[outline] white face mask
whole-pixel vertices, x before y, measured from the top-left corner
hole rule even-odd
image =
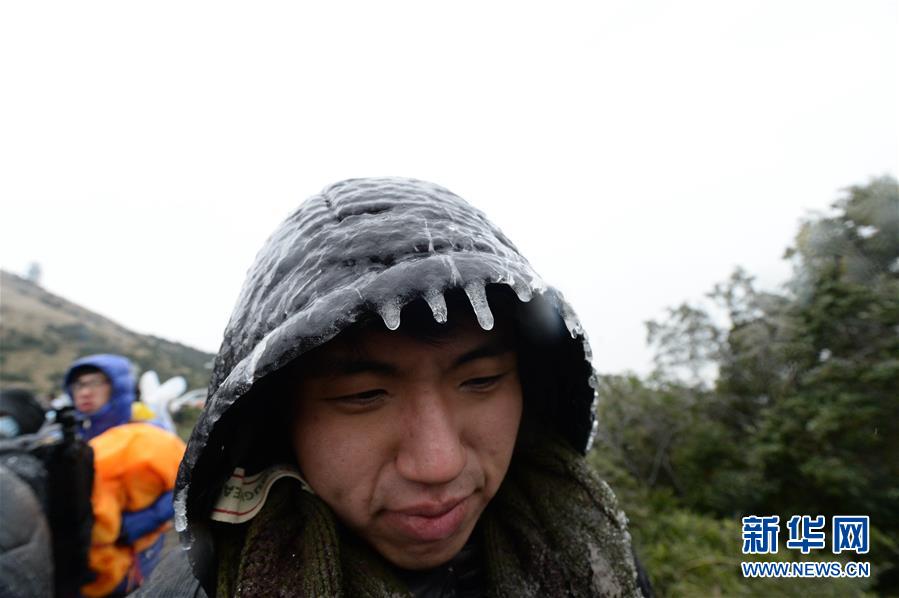
[[[0,417],[0,438],[12,438],[18,436],[20,432],[20,427],[18,422],[12,416],[4,415]]]

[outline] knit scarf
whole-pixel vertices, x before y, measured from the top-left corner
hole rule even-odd
[[[584,459],[561,441],[548,441],[530,450],[519,450],[499,491],[485,510],[476,529],[485,559],[486,596],[518,598],[533,596],[578,597],[639,595],[625,516],[618,510],[612,490],[591,472]],[[216,596],[329,597],[391,598],[412,596],[393,571],[391,565],[361,540],[341,527],[330,508],[320,499],[302,490],[299,484],[284,480],[276,483],[260,513],[246,524],[229,526],[230,530],[218,536],[219,567]]]

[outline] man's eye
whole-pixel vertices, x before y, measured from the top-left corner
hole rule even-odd
[[[496,375],[483,377],[473,378],[465,381],[462,386],[468,389],[478,391],[485,390],[489,390],[494,387],[505,374],[498,374]]]
[[[344,403],[356,405],[367,405],[373,403],[387,395],[384,389],[373,389],[357,393],[337,397],[332,400]]]

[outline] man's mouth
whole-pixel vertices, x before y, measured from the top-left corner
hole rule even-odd
[[[411,539],[422,542],[433,542],[443,540],[455,534],[465,520],[468,512],[470,496],[464,497],[438,503],[423,503],[396,510],[387,510],[383,516],[386,523],[390,526]]]

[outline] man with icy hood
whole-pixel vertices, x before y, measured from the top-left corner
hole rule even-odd
[[[176,523],[185,552],[165,560],[143,592],[155,596],[628,596],[640,593],[626,520],[608,487],[594,476],[583,457],[593,438],[595,383],[587,340],[572,310],[557,291],[545,285],[511,243],[484,215],[444,188],[409,178],[343,180],[305,201],[271,236],[251,267],[215,362],[206,406],[194,430],[176,482]]]

